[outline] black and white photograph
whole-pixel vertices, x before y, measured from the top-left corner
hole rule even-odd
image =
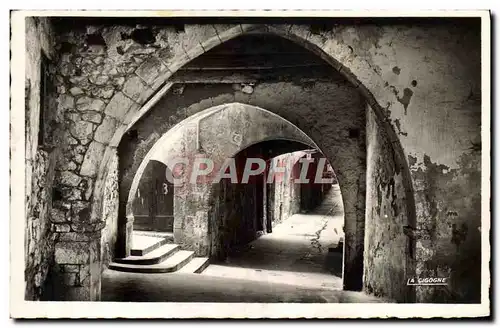
[[[490,11],[415,12],[293,11],[13,11],[11,15],[10,202],[10,280],[11,316],[17,318],[127,318],[273,318],[482,317],[490,315],[491,260],[490,165]]]

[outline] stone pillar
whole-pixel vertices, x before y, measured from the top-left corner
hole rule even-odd
[[[363,276],[363,263],[365,210],[364,207],[365,196],[364,177],[360,174],[358,179],[343,179],[341,188],[344,205],[344,233],[345,231],[343,278],[345,290],[361,291],[363,284],[362,280]]]
[[[270,225],[268,224],[268,220],[267,205],[268,207],[267,200],[267,181],[268,169],[266,166],[266,168],[263,175],[262,176],[263,181],[262,188],[263,188],[262,193],[263,200],[262,203],[263,208],[262,213],[263,213],[262,222],[263,232],[264,234],[269,233],[270,233],[269,229]]]
[[[195,251],[196,255],[201,256],[209,256],[210,244],[208,221],[209,210],[208,203],[208,197],[211,185],[202,184],[200,185],[194,185],[188,183],[175,188],[174,207],[174,242],[181,245],[182,249]]]
[[[133,226],[134,218],[131,219],[127,217],[127,220],[125,226],[126,233],[125,246],[125,257],[127,257],[131,255],[132,244],[133,230]]]
[[[196,182],[191,181],[191,175],[193,168],[193,164],[197,157],[205,157],[199,148],[197,135],[198,131],[197,125],[193,124],[186,127],[183,141],[184,145],[184,158],[188,160],[188,165],[183,167],[182,172],[175,172],[175,177],[183,179],[183,182],[174,185],[174,242],[180,245],[182,249],[194,251],[197,256],[208,256],[210,252],[210,243],[208,222],[209,208],[209,196],[212,185],[210,179],[199,178]],[[170,169],[175,170],[172,166]]]
[[[52,282],[54,299],[62,301],[100,301],[101,274],[100,231],[94,231],[92,232],[75,232],[61,233],[55,245],[55,265],[52,274]]]

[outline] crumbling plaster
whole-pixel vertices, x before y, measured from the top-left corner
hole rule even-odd
[[[387,133],[382,129],[371,109],[367,107],[367,183],[364,258],[365,262],[363,288],[369,293],[407,303],[415,301],[414,292],[407,284],[407,277],[415,277],[415,258],[413,242],[405,233],[405,227],[411,226],[408,217],[408,200],[402,173],[394,155]]]

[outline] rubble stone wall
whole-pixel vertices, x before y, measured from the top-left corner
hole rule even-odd
[[[39,129],[45,129],[45,125],[40,122],[42,113],[50,112],[50,108],[41,108],[41,82],[42,78],[41,63],[42,56],[46,56],[51,63],[58,62],[54,51],[55,43],[55,34],[48,19],[28,17],[25,21],[26,36],[25,69],[25,156],[26,160],[25,177],[26,200],[25,205],[26,220],[25,233],[25,279],[26,283],[25,300],[38,300],[50,297],[51,287],[46,280],[54,261],[54,242],[55,236],[52,223],[57,223],[59,219],[58,212],[52,209],[53,196],[52,187],[56,166],[56,161],[58,150],[39,143]],[[50,71],[54,68],[50,63],[47,68],[47,79],[50,83]],[[15,180],[10,183],[17,183]]]

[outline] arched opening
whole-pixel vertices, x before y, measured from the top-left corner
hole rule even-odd
[[[327,286],[331,288],[342,289],[343,245],[344,238],[343,231],[344,222],[342,196],[333,170],[322,153],[309,145],[283,140],[270,140],[251,145],[234,155],[236,176],[234,180],[227,178],[212,186],[209,213],[211,241],[211,264],[203,273],[210,277],[225,277],[229,282],[240,280],[273,283],[285,283],[305,288],[310,287]],[[255,158],[265,162],[264,168],[245,180],[245,175],[250,167],[249,162],[256,163]]]
[[[232,103],[209,108],[182,121],[163,135],[149,150],[135,174],[128,193],[127,214],[134,219],[130,256],[117,259],[110,267],[119,271],[156,272],[165,256],[167,263],[173,250],[180,246],[181,252],[192,251],[195,257],[178,264],[185,268],[200,262],[194,268],[195,272],[204,272],[207,276],[237,279],[239,274],[230,278],[226,271],[234,272],[235,267],[217,264],[237,261],[241,264],[235,268],[245,270],[253,266],[264,275],[258,279],[270,282],[288,277],[300,277],[299,282],[302,286],[326,284],[342,290],[343,228],[343,206],[337,179],[331,165],[312,140],[295,126],[277,115],[253,106]],[[176,172],[172,177],[180,178],[177,163],[185,164],[181,168],[188,180],[167,189],[172,198],[166,198],[163,193],[169,173]],[[214,170],[192,183],[192,173],[200,163],[209,163]],[[234,166],[234,176],[213,181],[217,173],[222,173],[228,159]],[[172,208],[172,218],[157,217],[158,208]],[[253,252],[242,253],[238,250],[250,245],[261,257],[257,262]],[[146,257],[157,250],[150,247],[166,252],[155,258]],[[220,131],[240,131],[237,139],[232,132],[224,136]],[[272,233],[276,228],[275,238],[257,237]],[[269,254],[269,242],[277,244]],[[287,247],[286,256],[279,255],[283,250]],[[213,131],[214,124],[219,124],[218,131]],[[213,265],[207,270],[208,258]],[[248,126],[243,130],[236,129],[241,125]],[[210,161],[196,163],[199,158]],[[257,171],[248,162],[258,165]]]
[[[175,171],[176,180],[179,168],[189,180],[198,160],[203,159],[211,159],[212,171],[216,172],[225,162],[229,158],[246,146],[266,140],[275,138],[274,144],[298,143],[309,148],[314,147],[314,142],[293,125],[274,114],[257,107],[233,103],[206,109],[182,121],[163,135],[149,150],[142,160],[136,171],[132,172],[133,178],[123,189],[127,191],[128,198],[126,205],[127,217],[132,218],[136,230],[149,230],[161,232],[154,224],[149,211],[157,212],[157,206],[152,209],[148,204],[156,202],[158,197],[165,199],[164,195],[157,195],[165,192],[165,185],[169,197],[173,197],[174,201],[168,204],[162,205],[178,217],[184,217],[188,215],[196,215],[196,211],[204,208],[203,198],[194,200],[189,196],[191,192],[201,194],[205,186],[195,186],[191,188],[175,185],[167,178]],[[172,219],[168,218],[170,222],[161,226],[169,226],[168,232],[174,233]],[[245,131],[240,130],[240,124],[249,125]],[[186,212],[188,202],[193,202],[189,213]],[[149,226],[143,229],[145,216]],[[216,131],[212,128],[215,123],[221,131]],[[202,255],[207,253],[207,248],[199,251]],[[251,124],[259,121],[263,124]],[[136,224],[136,215],[140,223]],[[171,240],[174,236],[168,236]],[[130,239],[125,238],[124,242]],[[152,168],[156,168],[155,173]]]
[[[147,123],[156,120],[165,123],[149,132],[132,145],[132,154],[144,153],[160,136],[159,131],[167,131],[177,122],[211,106],[235,101],[264,108],[281,116],[301,129],[314,140],[334,167],[344,196],[345,226],[345,246],[344,289],[359,290],[363,288],[376,294],[387,295],[399,299],[407,299],[409,291],[401,281],[396,289],[387,285],[379,286],[376,275],[366,275],[363,283],[363,265],[384,266],[375,261],[377,249],[363,247],[367,240],[371,246],[380,245],[380,238],[372,231],[369,236],[365,236],[365,221],[372,224],[386,215],[387,206],[385,200],[395,208],[392,213],[394,219],[379,226],[383,229],[390,226],[402,231],[393,245],[389,235],[383,242],[391,244],[391,251],[398,249],[398,263],[392,263],[390,270],[402,278],[412,269],[412,240],[403,235],[401,226],[412,225],[414,206],[412,202],[411,187],[405,160],[390,125],[380,116],[381,110],[371,96],[367,99],[365,90],[354,79],[347,79],[327,63],[318,60],[315,56],[305,59],[310,53],[294,43],[287,51],[293,54],[285,66],[275,62],[282,58],[278,54],[268,65],[258,62],[253,66],[241,69],[233,64],[239,61],[234,58],[234,40],[244,44],[251,42],[243,36],[222,44],[218,54],[209,59],[210,65],[193,61],[169,79],[175,86],[128,131],[147,130]],[[120,217],[122,221],[127,215],[126,206],[128,193],[133,175],[142,161],[143,155],[121,161]],[[366,137],[371,132],[380,139],[377,145],[384,145],[388,148],[366,145]],[[268,37],[258,34],[250,37],[268,45],[267,52],[275,51]],[[232,64],[216,69],[203,69],[203,65],[214,66],[220,56]],[[127,232],[122,232],[120,245],[126,245]],[[118,150],[122,154],[128,146],[122,141]],[[378,201],[378,210],[373,211],[368,205]],[[372,172],[376,179],[368,179],[367,171]],[[367,149],[371,149],[374,156],[367,156]],[[203,72],[193,77],[192,71]],[[225,45],[231,49],[224,55]],[[284,72],[291,67],[295,68],[290,73]],[[196,220],[192,220],[192,226],[196,226]],[[197,59],[203,60],[205,54]],[[369,211],[369,217],[364,216]]]

